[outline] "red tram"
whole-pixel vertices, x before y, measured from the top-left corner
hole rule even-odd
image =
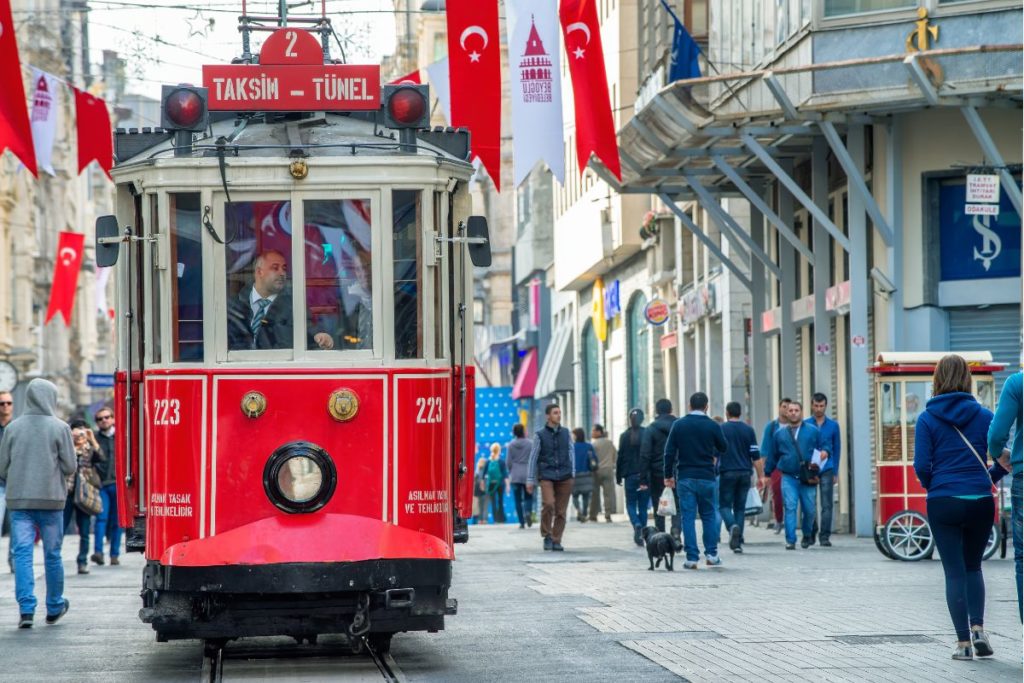
[[[116,132],[117,214],[97,221],[97,263],[117,266],[119,370],[116,376],[117,462],[120,523],[128,529],[128,549],[145,552],[141,619],[153,626],[158,640],[193,638],[219,642],[246,636],[289,635],[300,640],[331,632],[366,639],[382,651],[397,631],[441,629],[458,604],[448,597],[455,543],[466,541],[473,485],[467,457],[474,445],[471,318],[466,316],[472,265],[490,265],[486,221],[469,215],[469,138],[466,130],[430,129],[426,85],[379,86],[379,68],[331,64],[313,33],[288,27],[271,34],[257,59],[208,70],[205,87],[164,86],[163,129]],[[318,78],[335,80],[334,94],[316,87],[317,108],[302,107]],[[263,84],[259,94],[243,85],[255,79]]]

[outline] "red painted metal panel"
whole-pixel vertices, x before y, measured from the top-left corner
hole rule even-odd
[[[905,493],[905,485],[904,480],[906,467],[901,463],[891,465],[883,464],[878,465],[878,486],[880,494],[901,494]]]
[[[153,455],[146,460],[146,500],[147,516],[146,555],[148,559],[158,559],[169,544],[200,538],[201,519],[205,511],[201,483],[204,479],[202,472],[206,454],[203,439],[205,432],[205,376],[185,377],[147,378],[145,388],[146,452]]]
[[[395,375],[395,414],[397,457],[393,458],[396,496],[393,519],[399,526],[434,535],[451,545],[453,532],[452,517],[451,474],[450,416],[449,385],[447,377],[406,377]]]
[[[463,519],[469,519],[472,515],[474,476],[475,463],[474,458],[476,445],[475,438],[475,369],[472,365],[466,368],[466,428],[467,432],[464,439],[465,449],[461,443],[456,442],[454,451],[460,454],[461,462],[457,466],[458,470],[457,483],[457,506],[459,514]],[[458,412],[459,377],[456,373],[453,383],[454,387],[453,395],[456,399],[452,408]],[[462,426],[459,419],[457,419],[456,439],[462,439],[459,435]]]
[[[906,468],[907,494],[926,495],[926,491],[921,485],[914,470],[912,465],[908,465]]]
[[[902,496],[896,497],[880,497],[879,504],[880,515],[877,521],[879,525],[884,525],[892,516],[906,508],[906,499]]]
[[[161,557],[161,564],[176,566],[212,566],[230,564],[258,565],[291,562],[347,562],[387,558],[452,559],[450,545],[433,535],[402,528],[381,521],[354,515],[320,513],[306,515],[281,515],[256,521],[206,539],[180,543],[169,547]]]
[[[115,398],[114,402],[115,424],[119,426],[115,432],[115,466],[118,502],[118,524],[124,528],[131,528],[135,519],[139,514],[138,495],[140,456],[135,445],[129,445],[126,440],[129,433],[136,437],[135,430],[128,428],[139,424],[138,417],[139,382],[133,377],[130,392],[132,398],[130,413],[127,400],[129,393],[128,372],[120,371],[115,374]]]

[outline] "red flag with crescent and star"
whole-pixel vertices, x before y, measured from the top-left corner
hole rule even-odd
[[[71,317],[77,286],[77,282],[83,256],[85,234],[80,233],[68,232],[60,232],[48,309],[44,324],[48,323],[58,312],[63,316],[66,326],[71,326]]]
[[[21,71],[20,61],[12,16],[10,0],[0,0],[0,155],[6,149],[10,150],[33,175],[37,175],[37,167],[27,103]]]
[[[567,60],[573,88],[576,129],[576,146],[579,170],[582,175],[592,152],[616,177],[621,179],[620,161],[612,113],[596,4],[598,0],[561,0],[559,14],[563,32]]]
[[[78,152],[78,171],[79,173],[95,159],[109,179],[113,162],[113,143],[110,116],[105,102],[100,98],[76,88],[74,89],[77,124]]]
[[[498,0],[450,0],[447,4],[447,22],[451,100],[451,124],[456,127],[467,127],[470,131],[472,153],[479,158],[496,187],[500,191],[501,67]]]

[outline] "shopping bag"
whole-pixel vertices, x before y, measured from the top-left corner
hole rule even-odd
[[[658,503],[657,512],[658,515],[667,517],[677,515],[677,510],[672,489],[666,487],[663,491]]]
[[[745,508],[745,516],[759,515],[763,510],[763,504],[761,497],[756,488],[752,486],[748,491],[748,493]]]

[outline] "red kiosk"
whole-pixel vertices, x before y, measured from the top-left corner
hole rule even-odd
[[[874,376],[874,432],[877,502],[875,541],[879,551],[891,559],[914,561],[930,558],[934,551],[934,539],[926,517],[926,492],[921,486],[913,469],[914,439],[917,418],[931,397],[932,377],[936,365],[946,352],[888,352],[879,354],[876,362],[869,370]],[[972,374],[972,392],[984,407],[994,410],[996,397],[993,373],[1003,370],[1006,364],[994,363],[990,352],[959,352],[969,364]],[[999,547],[1000,531],[997,513],[984,557],[990,558]]]

